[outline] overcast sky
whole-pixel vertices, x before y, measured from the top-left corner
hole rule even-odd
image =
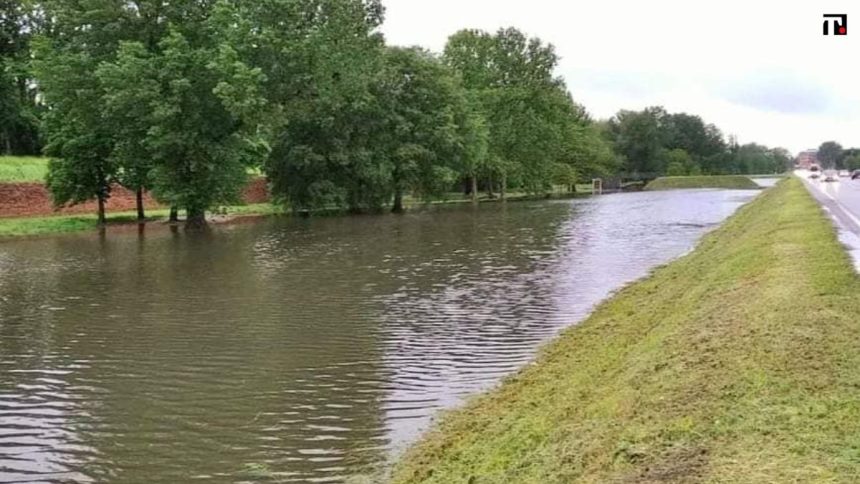
[[[493,31],[504,26],[514,26],[555,46],[561,58],[558,74],[564,77],[573,95],[594,117],[608,118],[620,109],[639,109],[652,105],[664,105],[670,112],[683,111],[699,115],[720,127],[726,135],[735,134],[741,143],[754,141],[772,146],[782,146],[795,153],[833,139],[846,146],[860,146],[860,2],[848,2],[734,0],[713,2],[644,0],[633,1],[607,0],[574,1],[530,0],[383,0],[387,10],[383,31],[391,45],[420,45],[440,53],[449,34],[466,27]],[[848,13],[848,36],[822,36],[824,13]]]

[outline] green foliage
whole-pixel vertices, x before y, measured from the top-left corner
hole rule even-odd
[[[0,153],[19,155],[34,155],[40,153],[41,147],[38,130],[42,109],[37,100],[37,92],[30,67],[31,44],[32,36],[40,30],[42,20],[38,15],[31,0],[0,0]]]
[[[667,168],[666,169],[667,176],[681,176],[690,175],[693,170],[694,162],[688,153],[683,149],[677,148],[664,153],[664,157]]]
[[[520,31],[509,27],[492,34],[477,30],[463,30],[450,37],[445,49],[444,60],[463,77],[464,84],[478,104],[488,129],[488,154],[480,174],[487,179],[499,179],[504,190],[508,185],[534,193],[545,193],[559,174],[586,173],[600,170],[599,166],[610,163],[615,158],[607,155],[596,132],[587,128],[590,123],[582,107],[573,102],[563,83],[554,73],[558,58],[552,45],[546,45],[536,38],[528,38]],[[572,165],[570,170],[558,168],[559,162]]]
[[[818,159],[823,168],[828,169],[835,169],[842,168],[842,163],[844,156],[844,151],[841,145],[834,141],[827,141],[820,146],[818,152]]]
[[[140,95],[150,101],[146,115],[149,127],[142,142],[147,148],[153,164],[154,192],[160,199],[188,209],[190,222],[199,223],[205,210],[215,205],[236,202],[247,178],[247,169],[265,156],[267,147],[258,130],[257,118],[265,101],[260,94],[263,77],[259,69],[250,68],[237,59],[236,52],[227,46],[217,44],[214,38],[196,47],[179,31],[172,31],[160,44],[161,54],[149,58],[150,81],[155,91],[144,90]],[[139,62],[147,70],[142,47],[136,46],[130,55],[120,58],[116,69],[133,69]]]
[[[785,171],[785,160],[782,159],[781,155],[764,146],[753,143],[750,143],[739,147],[734,158],[738,173],[751,174],[770,174],[781,173]]]
[[[783,148],[770,149],[756,144],[739,145],[732,139],[726,143],[720,130],[712,124],[705,124],[700,117],[683,113],[668,114],[662,107],[651,107],[640,111],[621,111],[607,123],[607,131],[615,149],[626,160],[624,177],[633,178],[652,178],[666,174],[673,175],[767,174],[783,172],[790,164],[791,155]],[[688,156],[680,156],[681,151]]]
[[[160,199],[189,210],[189,221],[202,222],[205,209],[235,200],[244,184],[248,166],[259,165],[267,151],[258,120],[265,102],[259,93],[264,79],[260,71],[247,66],[226,42],[213,13],[230,9],[226,3],[183,1],[172,2],[140,1],[131,9],[126,2],[100,2],[96,5],[68,0],[47,0],[42,5],[52,27],[37,44],[35,66],[50,112],[45,116],[46,152],[54,158],[49,167],[48,184],[58,205],[73,204],[96,198],[103,202],[109,196],[112,183],[119,182],[133,189],[150,187]]]
[[[342,208],[358,211],[379,210],[393,202],[399,210],[405,197],[427,200],[440,197],[467,182],[469,192],[511,190],[542,196],[559,184],[571,187],[595,177],[646,178],[663,174],[742,173],[785,161],[785,154],[726,144],[719,130],[696,116],[652,107],[639,112],[623,111],[606,123],[594,123],[555,73],[558,57],[553,46],[510,27],[496,32],[464,30],[451,35],[441,59],[419,49],[387,48],[379,31],[384,10],[379,0],[274,0],[250,3],[236,0],[118,1],[44,0],[25,4],[1,32],[25,35],[34,55],[33,67],[48,110],[44,117],[46,152],[53,157],[48,180],[58,206],[107,197],[116,182],[133,190],[148,189],[165,203],[187,209],[198,223],[207,209],[234,201],[248,172],[264,172],[275,196],[297,210]],[[1,93],[5,85],[0,77],[0,105],[11,99]],[[42,34],[31,43],[31,31]]]
[[[63,37],[54,41],[43,39],[36,45],[34,65],[46,101],[51,108],[44,116],[45,153],[51,157],[46,182],[57,206],[80,203],[96,198],[102,203],[110,197],[111,185],[116,173],[116,165],[111,161],[112,143],[112,128],[101,116],[101,91],[94,74],[100,60],[92,55],[87,32],[77,37]],[[100,213],[100,222],[104,222],[104,214]]]
[[[856,170],[860,169],[860,154],[851,155],[844,160],[844,165],[845,169],[852,170]]]
[[[325,0],[318,2],[277,0],[270,2],[237,2],[231,15],[218,14],[225,27],[226,36],[239,53],[253,67],[260,68],[266,77],[263,92],[268,102],[267,121],[272,150],[264,166],[275,196],[286,198],[295,209],[314,209],[333,205],[358,210],[377,208],[386,202],[391,190],[387,170],[375,152],[375,137],[379,129],[378,108],[372,93],[373,85],[382,66],[382,36],[376,31],[382,20],[382,7],[376,0]]]
[[[471,130],[480,128],[469,111],[465,92],[453,74],[445,65],[428,53],[418,49],[390,48],[386,51],[384,66],[377,88],[376,98],[379,102],[382,121],[379,134],[380,157],[383,164],[390,166],[390,186],[395,195],[394,211],[403,210],[402,202],[403,194],[410,191],[426,198],[438,197],[458,180],[458,169],[468,169],[479,164],[481,159],[475,159],[484,149],[479,146],[466,147],[466,143],[481,143],[482,134]]]

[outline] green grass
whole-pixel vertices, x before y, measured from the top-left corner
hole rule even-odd
[[[24,157],[0,156],[0,183],[33,182],[43,182],[47,173],[48,158],[38,157]]]
[[[700,188],[746,189],[759,189],[760,187],[753,181],[749,177],[740,175],[723,175],[721,176],[698,176],[664,177],[658,178],[648,184],[644,189],[649,190],[693,189]]]
[[[762,194],[699,244],[695,252],[655,271],[648,278],[627,287],[602,305],[583,323],[566,331],[543,350],[535,362],[494,390],[449,414],[393,468],[394,483],[728,482],[733,483],[860,482],[860,283],[830,224],[799,180],[789,179]]]
[[[67,215],[40,217],[0,218],[0,238],[9,238],[13,237],[57,234],[96,230],[96,214],[83,214],[81,215]],[[224,207],[212,212],[217,215],[238,216],[264,216],[284,213],[283,207],[264,203]],[[114,225],[136,223],[136,212],[128,212],[108,213],[108,225]],[[162,222],[167,220],[169,213],[168,209],[146,210],[147,222]]]
[[[48,158],[43,157],[0,156],[0,183],[33,182],[44,182],[47,172]],[[259,176],[262,172],[257,168],[250,168],[246,171],[252,175]]]

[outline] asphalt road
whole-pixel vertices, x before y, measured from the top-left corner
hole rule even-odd
[[[822,205],[834,220],[839,230],[839,237],[854,260],[855,266],[860,272],[860,179],[852,181],[848,178],[841,178],[835,182],[825,182],[821,180],[812,180],[808,179],[809,172],[799,170],[794,174],[804,180],[811,193]]]
[[[831,213],[848,230],[860,236],[860,179],[853,181],[849,178],[840,178],[835,182],[826,182],[821,179],[812,181],[808,177],[808,172],[800,171],[795,173],[805,181],[811,192]]]

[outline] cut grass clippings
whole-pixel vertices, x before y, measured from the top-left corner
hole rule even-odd
[[[740,175],[722,175],[720,176],[694,176],[662,177],[655,179],[646,186],[645,190],[696,189],[701,188],[740,189],[758,189],[762,188],[749,177]]]
[[[826,482],[860,482],[860,282],[823,211],[796,178],[768,190],[703,239],[694,253],[656,270],[648,278],[627,287],[599,307],[586,321],[568,330],[542,350],[536,361],[493,391],[446,415],[392,470],[394,483],[732,482],[737,483]]]

